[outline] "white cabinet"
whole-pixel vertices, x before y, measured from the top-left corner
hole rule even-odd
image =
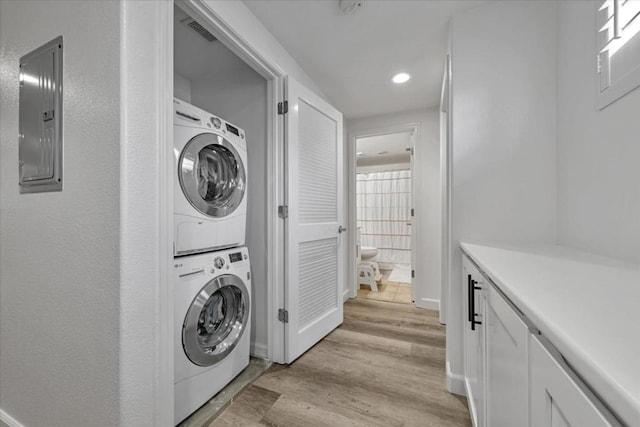
[[[487,303],[485,307],[484,324],[486,355],[486,426],[526,426],[528,421],[528,354],[529,328],[519,315],[493,286],[486,286]]]
[[[474,427],[485,427],[485,358],[483,317],[485,301],[485,286],[484,279],[477,269],[469,260],[465,258],[463,266],[464,287],[463,291],[464,307],[464,351],[465,387],[468,402]]]
[[[465,388],[474,427],[515,426],[526,426],[528,422],[528,327],[518,314],[469,259],[465,258],[463,264],[463,282],[464,334]]]
[[[465,389],[474,427],[621,427],[617,420],[579,378],[549,341],[538,333],[535,327],[504,295],[499,288],[484,276],[466,255],[463,259],[464,366]]]
[[[613,417],[601,403],[581,382],[563,360],[561,356],[544,338],[530,335],[530,398],[531,427],[591,427],[620,426],[619,422]]]

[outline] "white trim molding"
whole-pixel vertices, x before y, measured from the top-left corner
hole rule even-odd
[[[440,311],[440,300],[436,299],[424,298],[420,298],[420,299],[416,301],[416,306],[421,308],[433,310]]]
[[[250,348],[250,354],[252,357],[256,357],[267,360],[270,360],[269,356],[268,358],[269,350],[268,345],[260,343],[251,343]]]
[[[463,396],[466,396],[465,383],[464,376],[460,374],[454,374],[451,370],[449,362],[447,360],[446,365],[447,390],[451,393]]]
[[[25,426],[12,417],[5,411],[1,409],[0,410],[0,420],[4,423],[9,427],[25,427]]]

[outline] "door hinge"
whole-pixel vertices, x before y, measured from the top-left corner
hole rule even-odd
[[[601,61],[601,54],[598,54],[597,57],[597,73],[601,73],[601,66],[602,68]]]
[[[283,219],[289,218],[288,217],[288,206],[286,205],[282,205],[278,206],[278,216]]]
[[[278,105],[278,115],[282,115],[288,113],[288,101],[283,101],[285,102],[279,102]]]
[[[414,208],[411,208],[411,217],[414,217]]]
[[[285,309],[278,309],[278,320],[284,323],[288,323],[288,311]]]
[[[414,278],[415,278],[415,270],[412,269],[411,272],[411,277]]]

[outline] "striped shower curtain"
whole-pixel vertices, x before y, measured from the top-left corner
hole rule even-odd
[[[411,264],[411,214],[411,170],[392,170],[388,171],[357,174],[357,225],[361,228],[362,246],[373,246],[379,249],[377,260],[381,269],[392,269],[396,267],[403,267],[408,268]]]

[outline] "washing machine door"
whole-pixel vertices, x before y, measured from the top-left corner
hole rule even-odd
[[[198,211],[207,216],[218,218],[224,217],[232,213],[241,203],[244,197],[246,186],[246,176],[243,162],[233,144],[220,135],[209,133],[204,133],[196,136],[189,141],[178,158],[178,173],[180,185],[184,195],[193,207]]]
[[[217,277],[205,285],[193,301],[184,320],[182,334],[183,347],[187,356],[195,365],[208,366],[215,364],[225,358],[237,345],[247,328],[250,309],[250,303],[249,294],[245,285],[241,279],[234,275],[227,274]]]

